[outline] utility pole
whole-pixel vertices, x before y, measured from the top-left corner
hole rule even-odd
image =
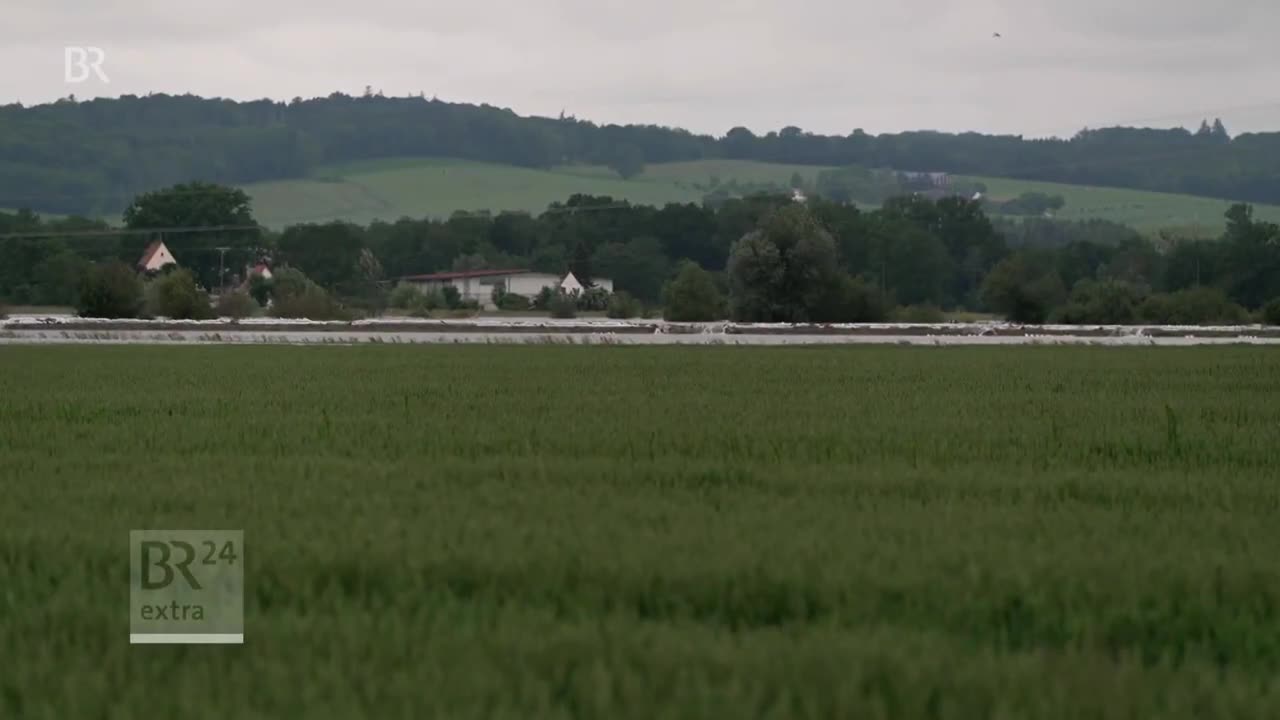
[[[220,252],[220,253],[219,289],[218,293],[220,297],[225,292],[225,253],[232,248],[220,246],[219,247],[214,248]]]

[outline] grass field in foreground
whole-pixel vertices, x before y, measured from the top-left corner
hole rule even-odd
[[[1280,355],[1267,349],[913,348],[744,349],[739,348],[389,347],[6,348],[0,355],[0,648],[0,717],[97,717],[1130,718],[1267,717],[1280,705],[1280,484]],[[213,527],[246,531],[246,644],[241,647],[128,646],[128,530]]]
[[[325,168],[312,178],[258,183],[245,187],[253,198],[256,217],[268,226],[278,228],[293,223],[342,219],[364,224],[376,219],[393,220],[403,217],[446,217],[456,210],[521,210],[535,213],[576,193],[607,195],[643,204],[661,205],[671,202],[701,202],[713,177],[723,182],[787,184],[797,171],[811,184],[824,168],[734,160],[710,160],[649,165],[642,175],[626,181],[603,167],[564,167],[548,171],[451,159],[397,158]],[[1228,202],[1182,195],[993,178],[974,178],[985,183],[996,197],[1011,197],[1028,190],[1062,195],[1068,204],[1060,216],[1065,219],[1104,218],[1150,230],[1171,226],[1213,235],[1221,231]],[[1258,218],[1280,222],[1280,206],[1257,206]]]

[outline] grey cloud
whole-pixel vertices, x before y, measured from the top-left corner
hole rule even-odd
[[[0,101],[41,102],[67,95],[180,92],[241,98],[312,96],[373,86],[395,96],[422,91],[446,99],[496,104],[529,114],[555,114],[561,109],[602,122],[652,122],[717,133],[739,124],[763,131],[790,124],[821,132],[888,131],[921,128],[1044,134],[1156,115],[1194,121],[1198,112],[1264,104],[1280,68],[1280,47],[1271,42],[1272,29],[1280,26],[1280,4],[1269,0],[1236,0],[1225,7],[1187,0],[900,0],[896,2],[832,0],[649,0],[478,0],[471,2],[225,0],[221,3],[175,3],[158,0],[46,0],[9,11],[0,50]],[[107,50],[111,85],[68,85],[62,78],[62,46],[87,43]],[[1238,113],[1242,130],[1280,124],[1280,107]]]
[[[1227,33],[1256,25],[1280,21],[1280,7],[1271,0],[1231,0],[1221,3],[1194,2],[1187,0],[1128,0],[1121,2],[1106,0],[1077,0],[1060,3],[1027,3],[1014,0],[1001,0],[1011,13],[1020,13],[1033,22],[1032,27],[1043,29],[1055,27],[1086,32],[1103,36],[1154,37],[1190,37]]]

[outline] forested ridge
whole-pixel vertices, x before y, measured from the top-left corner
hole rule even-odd
[[[325,98],[242,102],[189,96],[152,95],[78,101],[71,98],[31,108],[16,104],[0,107],[0,207],[27,207],[48,213],[104,214],[120,212],[137,193],[194,180],[233,184],[301,177],[326,164],[400,156],[443,156],[539,168],[574,163],[609,165],[628,178],[648,163],[717,158],[814,165],[882,167],[911,171],[936,171],[1166,191],[1261,203],[1280,203],[1280,133],[1246,134],[1231,138],[1222,123],[1204,124],[1198,131],[1119,128],[1082,131],[1071,139],[1044,139],[919,131],[875,136],[856,130],[845,136],[822,136],[791,126],[761,136],[739,126],[718,138],[665,127],[600,125],[574,118],[522,117],[502,108],[450,103],[423,97],[390,98],[373,92],[357,97],[336,93]]]

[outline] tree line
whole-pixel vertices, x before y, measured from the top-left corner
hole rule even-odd
[[[720,138],[667,127],[600,125],[572,117],[520,117],[508,109],[445,102],[424,97],[390,98],[371,91],[359,97],[336,93],[324,98],[241,102],[192,96],[152,95],[78,101],[73,98],[27,108],[17,103],[0,107],[0,207],[32,207],[48,213],[102,215],[118,213],[138,193],[194,179],[227,184],[302,177],[328,164],[400,156],[443,156],[539,168],[578,163],[610,166],[625,178],[641,172],[646,163],[722,158],[811,165],[852,166],[995,176],[1178,192],[1250,202],[1280,203],[1280,133],[1246,134],[1231,138],[1220,121],[1196,131],[1119,128],[1085,130],[1068,139],[1027,139],[1022,137],[920,132],[874,135],[856,129],[844,136],[813,134],[793,125],[761,135],[735,126]]]
[[[560,274],[571,270],[584,283],[604,276],[640,306],[665,309],[678,315],[776,322],[876,321],[893,317],[940,318],[943,311],[994,312],[1021,322],[1243,322],[1280,296],[1280,226],[1255,219],[1249,205],[1232,206],[1221,239],[1150,237],[1108,221],[1067,222],[1045,219],[991,220],[979,201],[955,196],[936,200],[920,195],[896,196],[874,211],[818,198],[799,203],[788,195],[759,195],[711,204],[634,205],[608,197],[576,195],[536,216],[522,213],[458,213],[447,219],[403,219],[364,226],[342,222],[293,225],[276,234],[256,226],[244,191],[218,185],[186,184],[138,196],[126,210],[122,229],[73,218],[46,221],[32,212],[0,213],[0,275],[0,298],[11,304],[80,305],[88,271],[111,260],[133,264],[147,243],[161,236],[195,284],[213,292],[242,285],[246,268],[261,261],[298,273],[296,295],[331,308],[324,296],[365,313],[385,309],[399,277],[452,270],[525,269]],[[696,313],[681,304],[686,296],[700,299]],[[533,299],[509,299],[526,307]]]

